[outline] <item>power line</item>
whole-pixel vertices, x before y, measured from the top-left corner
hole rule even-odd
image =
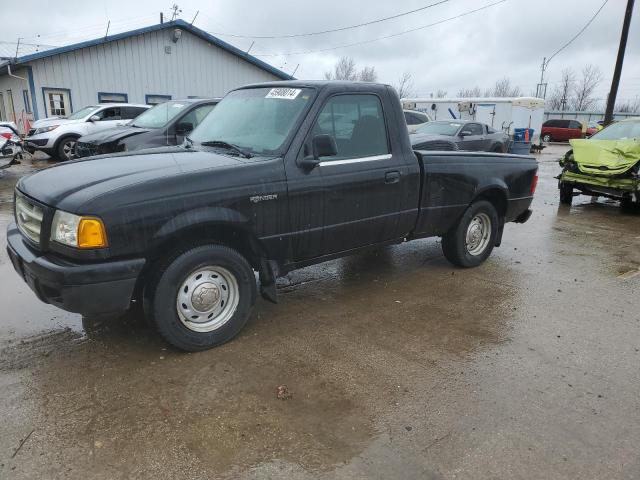
[[[344,31],[380,23],[412,14],[449,2],[450,0],[442,0],[419,8],[394,15],[358,24],[332,29],[313,32],[293,34],[275,35],[246,35],[218,32],[210,32],[216,35],[238,38],[257,39],[276,39],[295,38],[313,36]]]
[[[595,19],[602,10],[609,0],[605,0],[598,10],[595,13],[579,32],[561,47],[549,57],[546,61],[547,64],[559,53],[567,47],[581,35],[589,26]]]
[[[284,53],[273,54],[267,53],[254,53],[253,56],[271,57],[295,55],[302,55],[314,53],[330,51],[349,47],[362,45],[375,42],[382,40],[396,37],[435,26],[470,15],[479,11],[498,5],[507,1],[508,0],[500,0],[479,8],[464,12],[458,15],[425,25],[400,32],[384,36],[357,42],[340,45],[326,48]]]

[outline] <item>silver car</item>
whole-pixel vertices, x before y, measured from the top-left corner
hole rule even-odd
[[[60,160],[69,160],[74,158],[76,141],[79,137],[104,130],[127,123],[151,107],[150,105],[122,103],[109,103],[88,106],[66,117],[51,117],[34,122],[25,139],[25,149],[33,153],[36,149]]]
[[[460,120],[451,120],[449,121],[435,121],[427,123],[417,129],[416,133],[410,135],[411,143],[414,149],[432,150],[431,146],[435,144],[439,145],[446,144],[451,146],[448,150],[482,151],[503,153],[507,152],[509,141],[509,136],[503,132],[499,132],[485,124],[476,121]],[[436,149],[445,149],[439,147]]]

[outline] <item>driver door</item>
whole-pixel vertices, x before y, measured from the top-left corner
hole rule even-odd
[[[94,121],[88,120],[88,133],[93,133],[111,128],[123,123],[121,107],[107,107],[91,115],[100,117],[100,120]]]
[[[485,150],[484,144],[486,139],[486,136],[482,125],[478,123],[468,123],[463,126],[460,132],[461,136],[464,133],[459,144],[461,150],[474,151],[481,151]]]

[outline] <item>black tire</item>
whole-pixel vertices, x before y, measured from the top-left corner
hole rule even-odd
[[[205,350],[224,343],[235,337],[246,324],[256,297],[256,282],[253,270],[245,258],[236,251],[223,245],[210,244],[192,248],[178,253],[158,268],[151,277],[145,293],[147,307],[151,309],[149,317],[162,337],[169,343],[179,349],[192,352]],[[218,327],[211,331],[195,331],[187,326],[188,319],[183,320],[178,312],[178,297],[184,283],[196,273],[206,267],[213,267],[231,274],[236,282],[238,302],[229,319]],[[199,287],[195,288],[191,297],[193,302],[193,297]],[[235,289],[229,281],[229,290]]]
[[[544,136],[542,138],[543,141],[548,143],[553,141],[553,139],[551,135],[547,133],[548,134],[544,134]]]
[[[560,203],[564,205],[571,205],[573,198],[573,185],[563,182],[559,182],[560,199]]]
[[[484,262],[490,255],[495,245],[499,227],[499,218],[496,210],[491,202],[484,200],[480,200],[470,205],[462,216],[458,223],[447,233],[442,237],[442,247],[444,255],[451,263],[457,266],[466,268],[475,267]],[[468,230],[472,221],[479,217],[486,219],[490,222],[490,231],[482,243],[483,247],[480,251],[470,252],[467,245],[466,239]]]
[[[620,208],[625,211],[633,211],[637,208],[637,204],[631,196],[626,196],[620,199]]]
[[[499,144],[498,144],[493,148],[493,152],[498,153],[505,153],[506,151],[505,147],[503,145]]]
[[[56,146],[55,151],[55,157],[61,161],[66,161],[71,160],[75,158],[75,145],[79,137],[71,135],[63,137],[59,140]]]

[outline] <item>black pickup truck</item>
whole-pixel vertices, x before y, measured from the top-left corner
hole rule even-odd
[[[15,223],[7,228],[8,251],[15,268],[41,300],[84,315],[118,314],[138,301],[166,341],[189,352],[209,348],[233,338],[246,323],[257,294],[256,271],[263,297],[276,301],[275,279],[292,270],[370,248],[430,236],[440,236],[445,257],[459,267],[474,267],[483,262],[500,242],[505,222],[525,222],[531,214],[530,208],[537,180],[537,163],[532,157],[486,153],[413,151],[398,96],[390,86],[371,83],[290,81],[252,85],[231,91],[180,146],[116,154],[106,162],[99,156],[62,164],[20,179],[15,190]]]

